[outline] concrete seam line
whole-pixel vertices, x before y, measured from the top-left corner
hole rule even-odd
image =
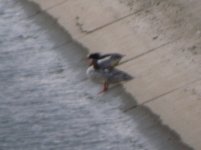
[[[36,13],[25,18],[26,19],[31,19],[38,15],[42,13],[41,9],[40,11],[39,9]],[[24,20],[24,19],[23,18],[23,20]],[[21,20],[20,19],[20,21],[21,21]]]
[[[186,85],[181,86],[169,91],[162,94],[151,99],[139,104],[133,106],[123,111],[123,112],[127,112],[140,106],[144,106],[149,103],[154,101],[162,97],[174,92],[180,89],[185,87],[189,84],[192,84],[196,82],[201,80],[201,78],[198,79],[193,81],[185,84]]]
[[[46,11],[47,11],[56,7],[63,4],[69,0],[65,0],[63,1],[58,3],[43,10]]]
[[[169,91],[157,96],[142,103],[134,105],[127,109],[122,112],[127,112],[134,109],[138,108],[140,106],[144,106],[149,103],[154,101],[162,97],[174,92],[180,89],[185,87],[190,84],[192,84],[196,82],[201,80],[201,78],[197,79],[185,84],[186,85],[181,86]]]
[[[168,45],[176,42],[181,39],[181,37],[176,39],[175,39],[165,43],[161,45],[160,45],[157,47],[150,49],[147,51],[143,53],[138,55],[126,60],[122,61],[119,65],[122,65],[131,61],[133,61],[143,56],[152,52],[156,50],[161,50],[159,49]]]
[[[88,30],[84,30],[84,29],[80,27],[81,32],[89,34],[91,34],[97,31],[109,26],[114,24],[127,18],[134,15],[135,14],[140,13],[140,12],[145,10],[143,9],[139,9],[141,10],[138,10],[134,12],[122,17],[118,19],[108,23],[102,26],[96,28],[92,30],[86,31]]]
[[[201,78],[194,80],[185,84],[186,85],[181,86],[167,92],[155,97],[156,98],[153,98],[142,103],[139,105],[144,105],[154,101],[160,98],[173,92],[185,87],[189,85],[190,84],[192,84],[196,82],[201,80]]]
[[[131,110],[135,109],[141,105],[136,104],[122,111],[125,113]]]

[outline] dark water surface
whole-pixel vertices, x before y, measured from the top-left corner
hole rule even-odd
[[[114,87],[107,93],[103,95],[96,95],[101,87],[87,80],[85,74],[86,67],[85,62],[85,58],[87,51],[75,42],[71,40],[70,36],[61,29],[50,17],[43,13],[34,5],[23,0],[0,0],[0,150],[183,150],[190,149],[181,143],[179,137],[166,127],[160,124],[160,120],[145,108],[141,107],[125,112],[129,108],[135,105],[134,99],[128,94],[126,94],[121,86]]]

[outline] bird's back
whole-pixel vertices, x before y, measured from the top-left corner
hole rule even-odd
[[[100,59],[99,58],[98,63],[101,67],[102,68],[110,68],[111,67],[112,68],[118,65],[123,56],[123,55],[116,53],[112,53],[108,54],[102,55],[102,59]]]

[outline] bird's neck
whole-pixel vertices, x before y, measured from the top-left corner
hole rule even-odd
[[[95,61],[94,59],[92,64],[95,70],[96,68],[96,70],[99,69],[100,69],[100,67],[96,60]]]

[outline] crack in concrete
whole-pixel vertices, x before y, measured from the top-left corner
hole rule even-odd
[[[79,29],[81,32],[87,34],[91,32],[85,29],[84,28],[83,26],[84,24],[80,22],[80,17],[78,16],[74,19],[76,19],[76,25]]]

